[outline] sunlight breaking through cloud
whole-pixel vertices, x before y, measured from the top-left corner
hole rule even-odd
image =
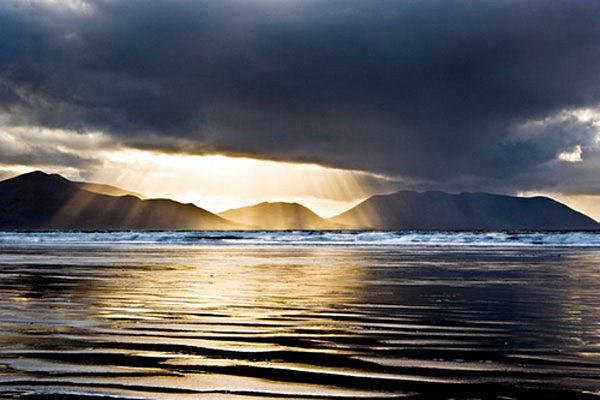
[[[93,181],[106,182],[138,192],[150,197],[169,197],[182,202],[190,202],[214,212],[218,212],[237,207],[254,204],[264,201],[277,201],[298,202],[312,209],[322,216],[330,216],[350,207],[372,194],[372,186],[374,181],[385,183],[389,179],[383,176],[357,171],[328,168],[313,164],[300,164],[215,155],[198,156],[170,154],[128,149],[104,152],[105,163],[97,174],[92,176]]]
[[[583,160],[582,157],[582,150],[581,146],[577,145],[572,150],[568,151],[561,152],[558,157],[560,160],[568,162],[580,162]]]

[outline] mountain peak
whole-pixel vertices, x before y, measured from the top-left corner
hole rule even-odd
[[[39,170],[34,171],[23,174],[7,179],[2,182],[15,181],[37,181],[52,180],[56,181],[71,182],[59,174],[49,174]]]
[[[279,230],[307,230],[330,229],[341,229],[340,225],[328,221],[322,218],[304,205],[294,202],[263,202],[255,205],[229,210],[219,213],[220,216],[235,222],[260,229]]]
[[[282,202],[284,201],[270,202],[266,201],[252,206],[247,206],[250,207],[267,207],[274,208],[279,207],[277,208],[302,209],[307,210],[311,212],[312,212],[310,209],[303,205],[299,203],[295,202]]]
[[[583,214],[547,197],[525,198],[485,193],[468,193],[452,194],[436,191],[422,193],[406,191],[402,191],[387,195],[380,195],[371,197],[352,209],[329,220],[338,223],[372,229],[411,230],[522,230],[600,229],[600,224]]]
[[[79,185],[57,174],[48,174],[41,171],[35,171],[0,182],[0,229],[117,229],[233,229],[236,225],[203,209],[194,206],[181,204],[174,201],[142,200],[132,196],[118,197],[95,193],[82,189]]]
[[[0,182],[5,191],[17,190],[28,191],[36,191],[42,189],[46,189],[55,191],[76,190],[76,188],[74,184],[59,174],[48,174],[42,171],[34,171],[13,177]]]

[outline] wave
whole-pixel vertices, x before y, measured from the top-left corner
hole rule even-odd
[[[19,244],[58,244],[155,245],[198,245],[295,246],[402,246],[435,247],[453,246],[468,247],[553,247],[600,248],[600,231],[500,231],[496,232],[482,231],[28,231],[0,231],[0,244],[14,245]]]

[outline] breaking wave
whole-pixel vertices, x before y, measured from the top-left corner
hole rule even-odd
[[[496,232],[482,231],[35,231],[0,232],[0,244],[97,244],[116,245],[120,244],[135,245],[216,245],[273,246],[280,245],[295,246],[318,245],[337,246],[408,246],[431,247],[449,246],[478,247],[600,247],[600,231],[500,231]]]

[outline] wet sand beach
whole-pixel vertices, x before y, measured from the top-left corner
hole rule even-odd
[[[105,397],[135,399],[261,398],[328,399],[352,398],[600,398],[600,249],[575,248],[294,246],[182,246],[147,244],[11,244],[0,245],[0,397],[32,399]]]

